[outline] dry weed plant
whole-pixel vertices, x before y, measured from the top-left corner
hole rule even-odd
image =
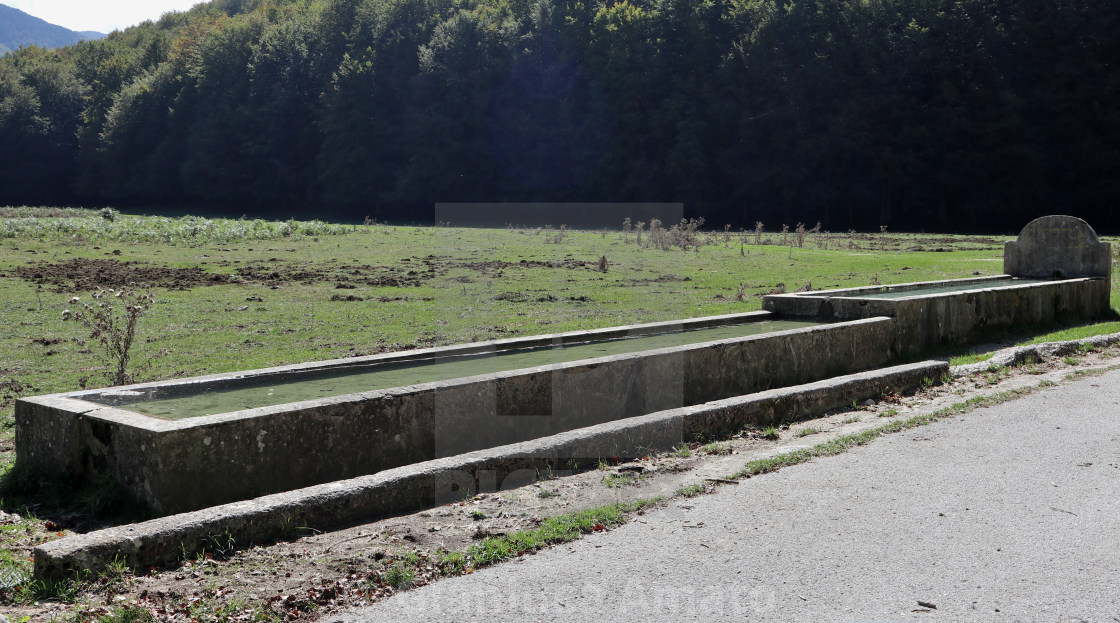
[[[93,304],[82,302],[78,296],[70,300],[71,305],[81,304],[75,309],[63,310],[63,319],[77,321],[89,331],[89,337],[101,345],[99,357],[106,362],[111,370],[109,374],[111,385],[124,385],[133,382],[134,376],[128,371],[139,321],[155,302],[154,297],[149,292],[126,289],[99,289],[92,294]]]
[[[816,240],[818,248],[826,250],[828,249],[828,231],[822,231],[821,227],[822,225],[820,221],[818,221],[815,227],[810,231],[816,234]]]
[[[557,230],[553,233],[551,225],[546,225],[545,228],[546,233],[544,242],[547,244],[561,244],[567,235],[566,225],[561,224],[559,231]]]
[[[668,245],[667,234],[664,229],[662,223],[659,219],[653,218],[649,224],[649,230],[647,242],[645,246],[659,248],[663,250],[668,250]]]
[[[678,225],[674,225],[670,230],[670,245],[675,245],[686,251],[691,247],[698,252],[702,245],[697,235],[698,230],[704,224],[704,220],[701,216],[701,218],[682,220]]]

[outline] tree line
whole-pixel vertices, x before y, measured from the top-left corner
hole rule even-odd
[[[1120,77],[1120,4],[1088,0],[627,0],[217,0],[94,40],[58,49],[24,48],[0,58],[0,204],[196,205],[260,215],[293,213],[424,221],[438,202],[678,202],[710,223],[823,222],[826,228],[1011,232],[1039,214],[1070,213],[1084,217],[1100,230],[1120,230]]]

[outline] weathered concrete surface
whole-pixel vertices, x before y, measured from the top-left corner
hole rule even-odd
[[[1076,279],[1008,288],[1000,288],[935,296],[922,296],[896,300],[896,319],[898,323],[899,348],[907,352],[921,352],[932,346],[942,344],[961,344],[973,341],[989,329],[1052,325],[1061,322],[1081,321],[1102,318],[1109,310],[1110,281],[1103,279]],[[845,313],[853,313],[859,301],[844,301]]]
[[[987,283],[1009,277],[1003,275],[989,278],[907,284],[764,296],[764,309],[781,315],[818,318],[824,320],[841,320],[885,316],[894,318],[897,323],[895,351],[916,355],[935,345],[969,343],[990,329],[1048,325],[1060,322],[1099,319],[1110,313],[1110,280],[1102,278],[1082,278],[1012,286],[986,287]],[[977,290],[948,293],[922,294],[922,286],[940,286],[949,283],[976,284]],[[893,299],[865,298],[861,296],[889,289],[914,293],[905,297]]]
[[[683,441],[736,432],[743,428],[800,419],[890,391],[901,392],[949,373],[945,362],[924,362],[840,377],[801,386],[777,389],[600,424],[531,441],[419,463],[349,480],[325,484],[130,525],[69,537],[43,545],[35,549],[35,572],[38,577],[62,577],[78,569],[100,570],[116,556],[124,556],[130,565],[141,568],[177,562],[184,551],[193,552],[207,546],[210,538],[233,538],[240,547],[290,534],[295,526],[329,529],[461,499],[467,491],[485,491],[522,485],[535,479],[539,470],[562,470],[577,465],[594,465],[602,457],[637,457],[652,450],[671,448]]]
[[[877,318],[593,359],[181,420],[163,420],[80,400],[87,392],[23,399],[16,403],[16,450],[20,465],[87,478],[109,473],[132,495],[163,514],[182,512],[382,471],[404,465],[522,441],[623,418],[830,377],[886,364],[894,354],[895,332],[890,319]],[[281,373],[321,369],[305,365],[281,369]],[[197,388],[201,381],[171,383],[174,387]],[[242,375],[211,378],[205,382],[222,383]]]
[[[1099,240],[1094,230],[1083,220],[1074,216],[1051,215],[1036,219],[1024,227],[1017,240],[1005,243],[1004,262],[1004,272],[1015,277],[1040,278],[1102,277],[1110,280],[1112,263],[1111,244]]]
[[[845,623],[898,622],[1009,623],[1055,621],[1116,621],[1120,616],[1120,501],[1120,371],[1054,388],[1028,397],[880,439],[841,455],[812,461],[648,513],[627,525],[505,564],[402,593],[358,612],[324,618],[324,623],[391,623],[487,621],[548,623],[602,621]]]

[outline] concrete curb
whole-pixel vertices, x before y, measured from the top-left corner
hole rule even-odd
[[[1120,341],[1120,333],[1114,333],[1075,340],[1051,342],[1034,345],[1007,348],[996,352],[993,357],[988,360],[976,363],[951,367],[951,373],[954,378],[962,377],[981,372],[987,372],[991,367],[1010,366],[1016,366],[1025,363],[1041,361],[1044,357],[1063,356],[1077,352],[1082,345],[1089,345],[1097,347],[1109,346]]]
[[[891,391],[902,392],[943,377],[950,370],[946,362],[927,361],[844,376],[808,384],[772,390],[605,423],[534,440],[391,469],[372,475],[329,483],[60,539],[34,548],[36,578],[68,577],[80,570],[101,571],[114,559],[123,559],[133,568],[168,565],[204,549],[212,552],[218,547],[241,547],[296,535],[301,528],[324,530],[353,525],[462,499],[470,491],[483,491],[520,486],[534,481],[539,471],[568,469],[593,464],[603,457],[630,458],[655,450],[671,448],[685,440],[716,437],[748,428],[801,419]]]

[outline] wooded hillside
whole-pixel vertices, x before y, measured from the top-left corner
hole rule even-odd
[[[33,16],[13,7],[0,3],[0,55],[5,54],[22,46],[35,44],[45,47],[54,47],[72,44],[84,40],[92,40],[104,37],[102,33],[90,31],[76,32]]]
[[[217,0],[189,11],[59,50],[25,49],[0,59],[0,204],[129,203],[220,206],[237,213],[296,213],[429,220],[434,202],[684,202],[687,213],[739,227],[823,222],[823,228],[1015,232],[1034,215],[1076,213],[1104,232],[1120,230],[1120,36],[1120,4],[1095,0],[796,0],[300,0]]]

